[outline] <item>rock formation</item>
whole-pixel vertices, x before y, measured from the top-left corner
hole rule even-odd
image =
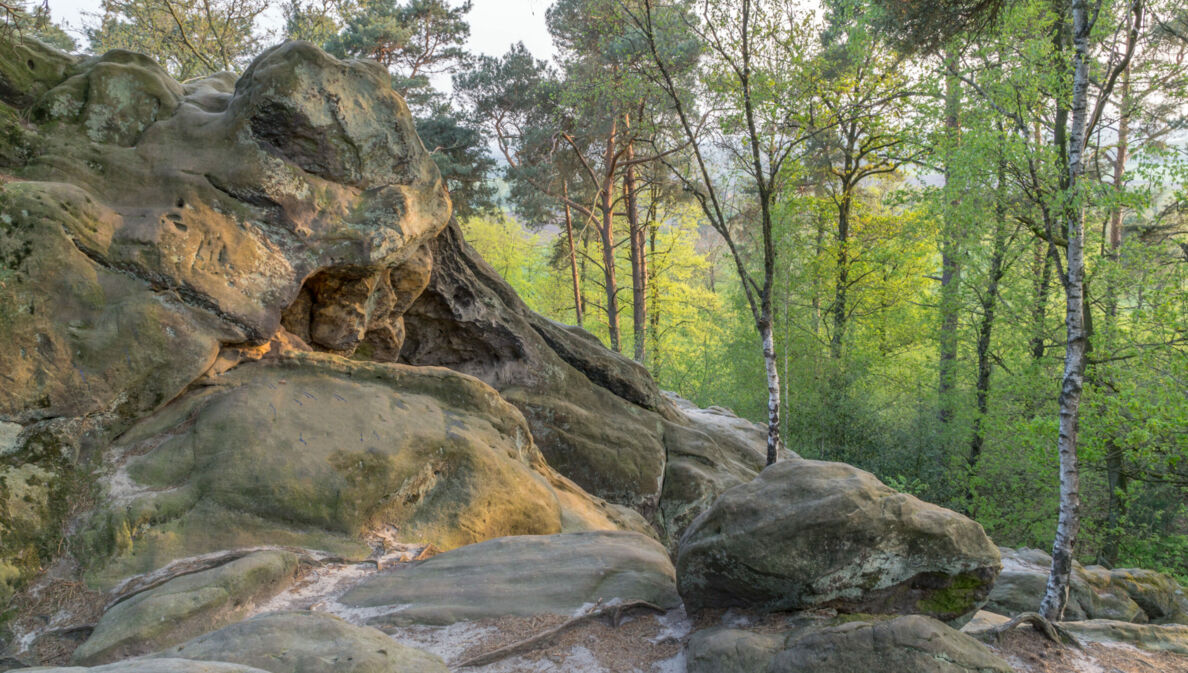
[[[1069,620],[1095,620],[1104,619],[1140,623],[1188,625],[1188,592],[1171,577],[1162,573],[1144,569],[1119,568],[1111,570],[1098,566],[1084,566],[1075,562],[1070,584],[1070,595],[1065,615]],[[1042,596],[1052,558],[1040,550],[1000,548],[1003,561],[1003,571],[988,597],[987,610],[1007,615],[1033,610]]]
[[[830,607],[861,613],[924,614],[948,621],[964,622],[984,603],[999,569],[999,554],[978,524],[956,513],[891,490],[868,473],[843,464],[790,459],[769,467],[747,484],[729,490],[695,520],[681,540],[677,564],[680,574],[680,591],[690,607],[747,607],[770,612]]]
[[[535,315],[463,239],[442,182],[385,70],[373,63],[338,60],[303,42],[286,43],[262,53],[239,79],[225,73],[179,84],[144,56],[121,51],[83,59],[7,35],[0,42],[0,599],[6,608],[0,665],[70,664],[137,673],[292,673],[440,671],[520,628],[605,628],[603,636],[570,643],[556,670],[601,671],[600,655],[631,671],[644,649],[679,667],[690,632],[730,607],[781,621],[780,637],[730,629],[699,634],[689,644],[690,669],[751,648],[758,663],[711,670],[753,670],[852,669],[856,661],[948,661],[939,670],[1008,670],[989,650],[929,616],[958,623],[980,606],[998,569],[998,554],[974,521],[894,492],[861,470],[785,456],[764,471],[764,430],[721,408],[702,409],[660,390],[641,366],[606,350],[589,333]],[[1176,621],[1180,603],[1128,588],[1126,593],[1151,621]],[[1134,573],[1109,580],[1126,587],[1155,581]],[[816,610],[808,625],[787,611]],[[613,625],[590,625],[605,610]]]

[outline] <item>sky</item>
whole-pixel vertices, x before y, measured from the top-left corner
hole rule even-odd
[[[545,24],[545,12],[552,0],[473,0],[473,7],[468,16],[471,28],[469,47],[472,51],[495,56],[502,55],[514,42],[523,41],[530,51],[539,58],[550,59],[553,54],[553,46]],[[81,38],[81,27],[87,20],[83,13],[94,13],[99,10],[100,0],[48,0],[53,19],[64,24],[76,38]],[[267,27],[280,26],[279,2],[275,2],[276,7],[270,10],[266,22]]]

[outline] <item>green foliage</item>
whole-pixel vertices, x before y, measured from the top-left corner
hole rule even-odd
[[[361,0],[356,4],[338,10],[342,20],[341,31],[324,42],[327,50],[338,55],[373,59],[393,71],[393,86],[414,104],[426,103],[431,94],[428,76],[450,71],[467,58],[463,46],[469,36],[469,25],[465,17],[471,7],[469,0],[453,8],[446,0]]]
[[[319,45],[324,45],[336,38],[341,28],[342,17],[347,15],[354,9],[354,4],[349,0],[286,0],[281,6],[284,22],[284,34],[287,39],[304,40]]]
[[[461,218],[481,213],[491,213],[495,208],[495,186],[488,178],[494,172],[496,165],[489,153],[486,141],[481,132],[446,105],[436,105],[429,114],[416,119],[417,132],[423,143],[429,151],[448,186],[454,206],[454,214]]]
[[[171,75],[180,80],[226,71],[239,72],[263,49],[263,37],[257,29],[257,20],[268,7],[268,0],[103,0],[98,25],[90,26],[86,30],[92,52],[100,53],[119,48],[146,54],[164,66]]]
[[[34,37],[49,45],[68,52],[74,51],[77,47],[75,40],[60,26],[54,22],[50,13],[48,2],[44,0],[39,3],[32,0],[11,0],[4,3],[0,13],[0,29]]]

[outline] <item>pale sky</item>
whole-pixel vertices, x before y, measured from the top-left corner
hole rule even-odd
[[[468,15],[471,28],[469,47],[472,51],[496,56],[501,55],[515,42],[523,41],[530,51],[539,58],[548,59],[553,55],[553,46],[545,25],[545,11],[553,0],[474,0],[472,9]],[[71,33],[82,42],[80,29],[85,20],[83,13],[97,13],[101,0],[49,0],[51,14],[55,20],[64,23]],[[269,23],[273,26],[280,25],[279,1],[275,7],[269,10]]]

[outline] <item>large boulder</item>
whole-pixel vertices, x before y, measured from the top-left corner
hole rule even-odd
[[[414,565],[364,579],[348,591],[339,601],[350,608],[368,608],[370,613],[379,613],[369,623],[386,625],[441,624],[503,616],[528,616],[544,614],[571,615],[585,606],[616,601],[645,601],[667,610],[680,605],[673,567],[663,546],[650,538],[632,532],[591,532],[558,535],[505,537],[456,549]]]
[[[162,652],[159,657],[227,662],[259,668],[270,673],[449,673],[440,658],[420,650],[399,644],[377,629],[356,626],[331,615],[311,612],[286,612],[261,615],[202,636]]]
[[[298,559],[293,553],[278,550],[256,552],[214,568],[177,577],[116,604],[105,612],[91,635],[72,655],[72,661],[80,664],[93,665],[146,654],[176,644],[234,622],[246,616],[257,602],[265,600],[286,587],[295,577]]]
[[[1173,577],[1152,570],[1123,568],[1110,570],[1099,566],[1083,566],[1075,561],[1070,581],[1070,593],[1063,618],[1070,621],[1109,620],[1139,623],[1188,624],[1188,593]],[[987,609],[1005,615],[1037,610],[1044,592],[1052,558],[1043,551],[1026,548],[1018,549],[1000,548],[1004,566],[988,598]]]
[[[867,472],[843,464],[789,459],[767,468],[753,481],[729,490],[691,524],[680,543],[677,561],[679,591],[690,609],[742,607],[766,611],[781,611],[830,606],[847,612],[918,613],[949,621],[968,617],[984,602],[1000,566],[998,551],[978,524],[961,515],[892,490]]]
[[[151,571],[181,557],[256,545],[298,545],[361,560],[372,552],[365,539],[369,531],[395,529],[401,541],[430,544],[442,551],[505,535],[560,533],[564,519],[575,519],[585,528],[631,527],[629,516],[567,485],[544,462],[520,413],[480,380],[444,369],[349,361],[333,355],[306,353],[241,365],[134,426],[111,451],[113,470],[104,480],[107,506],[99,509],[83,536],[90,554],[91,582],[104,588],[129,575]]]
[[[5,270],[22,281],[3,284],[3,307],[17,311],[21,320],[0,320],[0,364],[12,380],[0,390],[0,414],[21,423],[57,416],[76,416],[115,408],[135,415],[167,401],[212,363],[222,342],[266,341],[280,326],[282,312],[296,300],[306,279],[328,271],[369,278],[374,292],[391,291],[384,280],[447,224],[451,204],[434,164],[416,136],[411,117],[380,65],[361,61],[341,62],[307,43],[290,42],[261,54],[236,84],[218,76],[183,88],[146,57],[117,50],[68,67],[66,78],[41,96],[29,112],[43,135],[37,156],[19,169],[21,180],[2,185],[4,228],[0,248],[9,251]]]
[[[287,43],[261,54],[238,82],[224,74],[180,85],[146,57],[119,50],[87,59],[69,56],[13,32],[0,37],[0,285],[0,457],[18,476],[41,470],[49,516],[0,536],[0,590],[47,565],[74,499],[85,498],[89,487],[79,461],[92,460],[117,434],[182,393],[197,380],[267,351],[287,312],[309,299],[307,321],[320,329],[328,316],[342,328],[301,346],[348,354],[373,341],[393,351],[402,312],[429,276],[425,246],[449,220],[450,201],[432,159],[417,138],[411,116],[383,68],[373,63],[338,60],[307,43]]]
[[[754,632],[731,628],[716,628],[694,633],[686,651],[688,673],[851,673],[859,671],[878,671],[924,673],[1011,673],[1013,669],[978,641],[933,619],[914,615],[887,620],[856,621],[830,626],[812,626],[784,633]]]

